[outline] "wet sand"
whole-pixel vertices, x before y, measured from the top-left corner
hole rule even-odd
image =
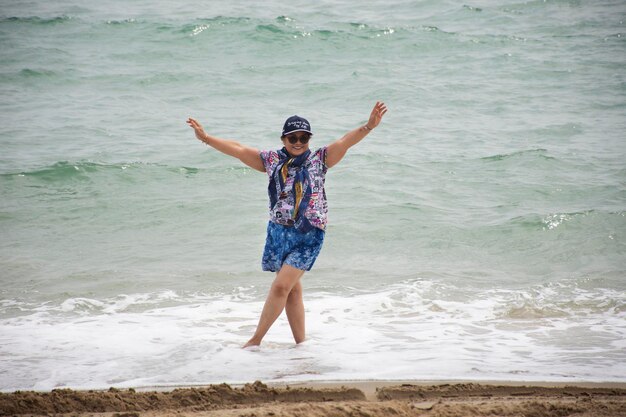
[[[580,383],[573,385],[542,383],[496,383],[452,382],[448,383],[363,381],[351,382],[306,383],[269,386],[259,382],[236,387],[225,384],[171,389],[127,390],[111,389],[104,391],[78,391],[62,389],[45,392],[20,391],[0,394],[0,415],[54,415],[124,417],[149,417],[172,416],[212,417],[223,416],[241,417],[272,416],[296,417],[338,416],[525,416],[548,417],[575,416],[579,417],[604,416],[610,417],[626,416],[626,383]]]

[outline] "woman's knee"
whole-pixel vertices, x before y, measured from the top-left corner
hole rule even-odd
[[[291,291],[293,286],[289,283],[284,281],[277,280],[276,279],[272,285],[271,290],[274,295],[282,298],[283,297],[287,297]]]
[[[298,282],[294,285],[289,293],[289,298],[301,298],[302,296],[302,286],[300,280],[298,280]]]
[[[292,291],[301,291],[301,286],[299,282],[300,278],[304,272],[296,269],[292,267],[284,267],[277,275],[272,285],[271,291],[277,296],[281,297],[285,297],[289,296]]]

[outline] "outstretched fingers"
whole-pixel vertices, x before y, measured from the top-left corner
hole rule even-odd
[[[381,122],[382,118],[387,111],[388,110],[384,102],[377,101],[370,115],[370,118],[367,125],[371,128],[375,128]]]
[[[387,111],[388,110],[384,102],[378,102],[378,100],[375,106],[375,109],[378,115],[382,118],[382,117]]]
[[[187,123],[194,131],[196,136],[199,140],[204,141],[206,136],[206,135],[202,126],[199,122],[194,119],[190,117],[189,117],[187,121]]]

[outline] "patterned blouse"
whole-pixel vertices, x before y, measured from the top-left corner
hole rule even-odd
[[[323,147],[313,152],[313,150],[304,165],[308,171],[311,184],[311,188],[312,194],[307,208],[305,212],[305,216],[314,227],[325,230],[327,223],[327,216],[328,206],[324,187],[325,181],[325,175],[328,169],[326,162],[327,147]],[[293,185],[296,167],[290,167],[288,171],[287,178],[284,189],[285,195],[281,196],[273,207],[270,207],[270,220],[275,223],[290,226],[294,224],[293,212],[294,214],[295,196],[293,190]],[[259,152],[267,173],[270,178],[280,160],[278,152],[273,150],[266,150]]]

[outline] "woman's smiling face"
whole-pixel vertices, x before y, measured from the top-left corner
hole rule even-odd
[[[306,152],[309,148],[309,141],[311,134],[304,132],[294,132],[286,135],[281,138],[285,147],[289,154],[293,156],[297,156],[301,155]]]

